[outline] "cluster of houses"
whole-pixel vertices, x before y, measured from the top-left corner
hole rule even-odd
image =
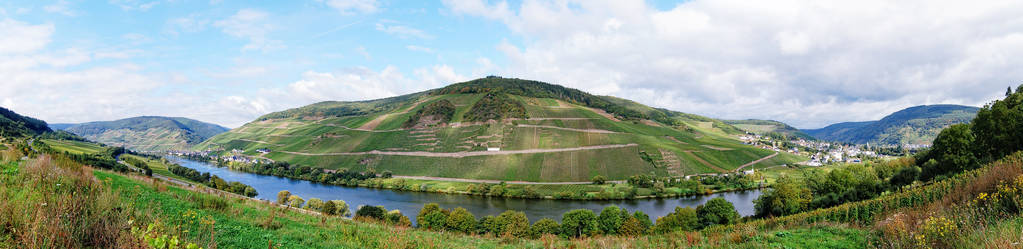
[[[859,163],[866,159],[882,157],[886,156],[871,150],[865,149],[866,145],[852,145],[822,141],[814,141],[802,139],[796,139],[788,141],[779,141],[770,137],[749,133],[738,137],[745,144],[775,151],[785,151],[789,153],[802,155],[811,159],[801,164],[809,166],[820,166],[835,163]],[[908,146],[927,146],[925,145],[905,145]]]
[[[196,157],[209,158],[209,159],[227,162],[235,162],[252,164],[265,163],[272,163],[274,160],[267,159],[253,158],[243,155],[243,150],[233,149],[229,155],[220,156],[212,151],[167,151],[168,155],[183,157]],[[264,154],[269,153],[270,149],[261,149],[256,151]]]

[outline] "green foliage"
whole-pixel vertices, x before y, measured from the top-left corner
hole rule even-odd
[[[801,182],[786,176],[781,176],[771,188],[763,193],[758,199],[754,200],[755,210],[756,215],[760,217],[780,216],[798,213],[804,210],[810,202],[812,197],[811,191]]]
[[[600,213],[598,217],[598,222],[600,231],[604,234],[611,235],[618,234],[618,230],[629,216],[628,212],[614,205],[612,205],[604,208]]]
[[[151,150],[186,149],[216,135],[228,131],[226,127],[185,118],[173,117],[143,116],[111,121],[92,122],[80,124],[69,127],[65,131],[99,142],[109,144],[123,144],[133,150]]]
[[[665,233],[683,231],[692,231],[701,227],[700,221],[697,215],[696,210],[690,207],[676,207],[674,211],[665,216],[658,218],[653,228],[654,232],[659,233]]]
[[[597,222],[597,216],[593,211],[586,209],[577,209],[564,213],[561,222],[562,230],[562,234],[567,237],[576,238],[584,236],[594,235],[600,230],[599,225]]]
[[[434,203],[425,204],[416,217],[419,227],[432,230],[443,230],[447,226],[449,210],[445,210],[440,208],[438,204]]]
[[[891,186],[898,187],[908,185],[914,182],[920,175],[922,171],[920,167],[911,166],[909,167],[905,167],[901,169],[894,175],[889,179],[889,183]],[[933,163],[936,164],[936,161]]]
[[[543,218],[538,221],[530,227],[530,238],[537,239],[547,234],[553,235],[557,235],[561,233],[562,229],[560,224],[556,221],[552,219],[548,218]]]
[[[593,185],[594,184],[601,185],[605,184],[606,180],[605,176],[597,175],[592,178]]]
[[[480,218],[477,224],[477,234],[494,234],[497,229],[496,217],[489,215]]]
[[[698,206],[696,210],[697,215],[700,219],[700,223],[704,226],[721,225],[727,225],[736,222],[740,217],[733,204],[723,198],[719,197],[710,200],[703,205]]]
[[[401,213],[400,210],[393,210],[385,213],[384,219],[387,223],[394,226],[409,227],[411,226],[411,220],[406,216]]]
[[[379,220],[384,220],[386,211],[386,209],[381,206],[362,205],[355,213],[355,217],[364,217],[371,218]]]
[[[52,131],[44,121],[29,117],[20,115],[12,111],[2,107],[0,107],[0,137],[23,137],[41,134],[43,133]]]
[[[474,104],[470,110],[464,114],[463,119],[470,122],[484,122],[490,120],[501,120],[507,118],[526,118],[527,116],[525,108],[522,103],[509,97],[506,94],[490,92]]]
[[[200,172],[194,169],[185,167],[175,164],[167,164],[168,169],[171,173],[188,179],[192,181],[207,185],[216,189],[225,191],[249,197],[253,197],[258,195],[258,192],[251,186],[235,181],[228,182],[215,175],[212,175],[207,172],[200,173]],[[280,197],[280,192],[277,196]]]
[[[524,212],[511,210],[507,210],[495,218],[495,222],[496,228],[493,232],[494,234],[502,236],[511,236],[519,238],[524,238],[529,236],[530,222]]]
[[[470,234],[477,232],[477,224],[475,216],[467,210],[461,207],[458,207],[453,210],[447,218],[446,226],[448,230],[463,232],[461,233]]]
[[[1023,90],[1023,84],[1017,88],[1016,92],[1009,95],[1003,99],[999,100],[987,105],[978,111],[977,116],[973,121],[971,129],[976,141],[976,148],[977,156],[985,162],[993,161],[1020,150],[1023,150]]]
[[[420,123],[421,120],[425,117],[429,117],[441,124],[447,123],[452,120],[455,113],[456,107],[447,98],[431,103],[422,108],[409,118],[401,127],[410,128]]]
[[[287,205],[289,200],[290,200],[291,192],[287,190],[281,190],[277,195],[277,204],[282,205]]]
[[[645,231],[649,230],[653,225],[653,223],[648,215],[641,211],[638,210],[634,212],[632,216],[637,219],[640,223],[642,230]]]
[[[295,208],[302,208],[305,202],[306,201],[302,198],[296,195],[292,195],[289,197],[288,204],[289,206]]]
[[[958,125],[954,125],[942,131],[934,141],[934,144],[928,155],[931,158],[936,160],[937,165],[926,165],[922,170],[921,178],[924,180],[930,180],[937,176],[960,172],[977,168],[980,164],[974,154],[974,142],[975,138],[968,124],[962,124]]]
[[[648,230],[644,226],[642,222],[636,218],[629,216],[625,221],[619,229],[618,234],[625,236],[636,236],[644,234]]]
[[[306,209],[323,212],[324,203],[321,199],[317,198],[310,198],[307,202]]]
[[[349,206],[345,201],[341,200],[332,200],[327,202],[327,204],[332,204],[334,207],[334,212],[330,214],[345,217],[352,215]]]

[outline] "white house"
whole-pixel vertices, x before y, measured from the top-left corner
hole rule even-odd
[[[500,148],[498,147],[488,147],[487,150],[489,152],[496,152],[500,151]]]

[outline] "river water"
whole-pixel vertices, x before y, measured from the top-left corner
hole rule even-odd
[[[761,190],[721,193],[706,196],[669,198],[597,201],[529,199],[490,197],[450,194],[402,191],[329,185],[274,176],[255,174],[218,167],[210,164],[176,157],[168,157],[172,162],[203,172],[209,172],[222,178],[227,181],[238,181],[254,187],[260,194],[255,198],[275,201],[278,191],[286,190],[307,200],[314,197],[324,200],[343,200],[348,204],[353,214],[360,205],[375,205],[383,206],[388,210],[400,210],[415,223],[415,216],[425,203],[438,203],[442,208],[451,209],[458,207],[466,208],[478,218],[488,215],[497,215],[507,210],[524,211],[532,223],[542,218],[550,218],[560,222],[563,213],[575,209],[589,209],[599,213],[605,206],[616,205],[632,212],[640,209],[654,220],[673,211],[675,207],[696,207],[715,197],[722,197],[731,202],[741,216],[749,216],[754,214],[753,200],[761,195]]]

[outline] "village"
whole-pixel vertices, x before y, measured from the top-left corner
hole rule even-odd
[[[916,144],[912,145],[876,145],[866,144],[860,145],[845,143],[830,142],[817,140],[807,140],[802,138],[798,138],[785,140],[772,136],[764,136],[748,132],[738,138],[745,144],[754,146],[763,149],[772,150],[778,152],[784,151],[789,153],[807,157],[809,160],[798,164],[815,167],[839,163],[858,163],[869,160],[891,158],[900,156],[890,151],[914,150],[927,149],[929,145]]]

